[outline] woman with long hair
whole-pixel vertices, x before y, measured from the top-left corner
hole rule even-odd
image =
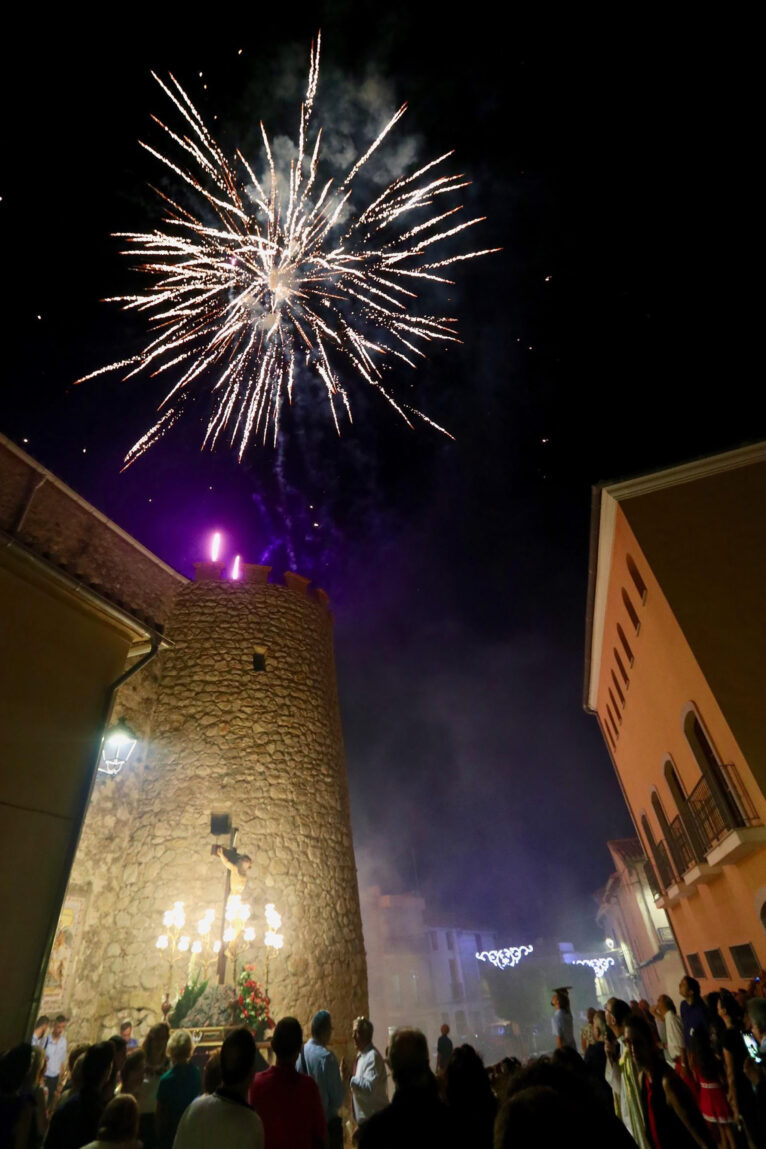
[[[169,1026],[163,1021],[152,1026],[146,1035],[141,1047],[145,1054],[146,1062],[143,1081],[137,1097],[139,1112],[139,1133],[145,1149],[157,1149],[157,1142],[155,1124],[155,1114],[157,1094],[160,1079],[169,1067],[169,1059],[167,1055],[167,1046],[170,1033]]]
[[[699,1100],[700,1110],[707,1124],[715,1130],[720,1144],[727,1149],[736,1149],[734,1129],[734,1117],[722,1084],[722,1065],[714,1054],[708,1032],[701,1028],[694,1031],[691,1041],[690,1056],[691,1065],[700,1087]]]
[[[742,1128],[751,1142],[755,1143],[757,1132],[757,1117],[754,1091],[746,1075],[745,1068],[749,1055],[744,1040],[744,1015],[731,991],[722,990],[718,1002],[718,1013],[724,1027],[720,1041],[727,1084],[727,1096],[736,1124]]]

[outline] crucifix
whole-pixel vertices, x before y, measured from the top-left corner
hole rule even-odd
[[[220,947],[217,966],[218,984],[225,985],[226,967],[226,944],[224,937],[226,926],[226,911],[231,897],[241,898],[246,884],[248,872],[253,862],[249,855],[239,853],[236,848],[238,833],[238,829],[232,827],[230,815],[211,814],[211,832],[217,836],[228,832],[230,840],[228,847],[217,843],[211,847],[211,854],[217,857],[226,869],[225,888],[221,926]]]

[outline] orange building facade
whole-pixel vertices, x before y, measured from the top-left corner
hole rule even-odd
[[[686,969],[707,990],[744,986],[766,963],[766,532],[763,525],[766,502],[766,442],[594,490],[586,643],[585,708],[596,716],[643,847],[655,870],[657,904],[665,909]]]

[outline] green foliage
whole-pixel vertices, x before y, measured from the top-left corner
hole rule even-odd
[[[196,972],[192,982],[185,985],[169,1017],[170,1028],[179,1028],[190,1011],[205,991],[208,984],[207,979],[201,981],[202,971],[200,967]]]

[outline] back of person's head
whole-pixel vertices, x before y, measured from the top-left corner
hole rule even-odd
[[[563,1046],[562,1048],[554,1050],[551,1060],[553,1065],[560,1067],[568,1072],[581,1075],[586,1073],[585,1064],[582,1057],[577,1050],[570,1046]]]
[[[8,1050],[0,1059],[0,1093],[7,1095],[13,1095],[18,1093],[29,1073],[32,1062],[33,1046],[29,1043],[22,1043]]]
[[[716,1079],[719,1074],[719,1064],[712,1048],[709,1035],[707,1030],[698,1026],[692,1032],[690,1042],[690,1053],[698,1074],[707,1079]]]
[[[491,1086],[482,1059],[472,1046],[464,1044],[454,1049],[445,1071],[445,1092],[447,1103],[451,1108],[481,1108],[493,1103]]]
[[[272,1050],[279,1061],[295,1061],[303,1045],[303,1032],[299,1021],[293,1017],[284,1017],[277,1023],[271,1041]]]
[[[704,996],[703,1000],[714,1019],[717,1015],[718,1004],[720,997],[720,993],[716,991],[713,991]]]
[[[50,1022],[49,1016],[43,1014],[38,1017],[35,1023],[34,1028],[36,1030],[44,1025],[48,1025]]]
[[[428,1045],[424,1035],[418,1028],[402,1027],[396,1030],[392,1036],[389,1049],[389,1061],[394,1082],[399,1089],[430,1084],[431,1076]]]
[[[743,1012],[737,1000],[731,991],[725,989],[720,992],[719,1006],[722,1011],[732,1022],[736,1028],[741,1029],[743,1021]]]
[[[116,1053],[118,1054],[127,1052],[127,1041],[122,1035],[111,1035],[108,1040],[113,1046]]]
[[[91,1091],[100,1089],[111,1072],[114,1064],[114,1046],[108,1041],[103,1041],[90,1046],[83,1056],[81,1075],[81,1086],[84,1091]]]
[[[698,980],[693,977],[687,975],[685,979],[687,987],[687,991],[696,999],[700,999],[700,986]]]
[[[658,1001],[666,1011],[675,1015],[677,1012],[675,1004],[673,1000],[669,995],[664,994],[659,996]]]
[[[128,1054],[121,1071],[121,1082],[124,1089],[130,1089],[142,1081],[146,1065],[146,1055],[143,1049],[135,1049]]]
[[[129,1094],[120,1094],[108,1103],[101,1117],[98,1129],[98,1139],[110,1143],[129,1142],[137,1138],[139,1125],[139,1114],[137,1102],[134,1097]]]
[[[588,1023],[592,1024],[594,1018],[597,1011],[595,1007],[589,1007],[586,1011],[586,1016]]]
[[[577,1129],[581,1119],[581,1113],[568,1099],[549,1086],[532,1086],[522,1090],[509,1093],[498,1114],[495,1125],[494,1144],[495,1149],[520,1149],[524,1147],[561,1147],[571,1143],[573,1131]]]
[[[313,1015],[310,1025],[311,1035],[316,1041],[326,1041],[330,1034],[332,1029],[332,1021],[331,1014],[326,1009],[321,1009]]]
[[[209,1057],[205,1065],[203,1073],[203,1092],[207,1094],[213,1094],[220,1086],[222,1082],[221,1069],[221,1057],[220,1050],[215,1050]]]
[[[441,1025],[440,1031],[441,1035],[446,1036],[450,1033],[450,1026],[445,1023]]]
[[[226,1037],[221,1048],[221,1076],[223,1085],[230,1088],[249,1083],[255,1071],[256,1057],[256,1043],[251,1032],[243,1026],[236,1029]]]
[[[368,1018],[361,1016],[355,1019],[353,1025],[353,1031],[358,1034],[361,1041],[365,1043],[372,1043],[374,1029],[373,1024]]]
[[[172,1032],[168,1041],[167,1048],[167,1052],[173,1065],[178,1064],[188,1061],[192,1055],[193,1047],[193,1042],[190,1033],[184,1029],[179,1029]]]
[[[151,1026],[143,1041],[142,1047],[146,1054],[148,1066],[155,1066],[164,1061],[170,1032],[169,1026],[164,1021]]]
[[[606,1008],[613,1016],[618,1026],[623,1026],[632,1012],[629,1004],[621,999],[613,997],[608,1000]]]

